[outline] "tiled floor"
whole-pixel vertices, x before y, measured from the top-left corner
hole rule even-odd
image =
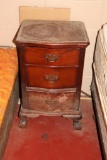
[[[93,119],[93,115],[92,104],[90,99],[82,99],[81,102],[82,109],[83,115],[82,122],[83,126],[82,130],[73,130],[72,121],[73,120],[68,120],[61,117],[45,117],[41,116],[33,119],[30,119],[28,125],[26,129],[20,129],[18,126],[19,119],[17,116],[17,111],[16,111],[8,143],[5,154],[4,159],[5,160],[102,160],[99,145],[96,129],[95,123]]]

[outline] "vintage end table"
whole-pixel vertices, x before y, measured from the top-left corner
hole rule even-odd
[[[84,62],[85,50],[88,45],[89,45],[89,41],[85,27],[83,22],[75,21],[52,21],[26,20],[22,22],[22,23],[16,37],[16,44],[18,53],[19,63],[20,82],[21,88],[21,107],[19,115],[20,115],[20,121],[19,125],[21,128],[25,128],[29,117],[32,118],[37,117],[41,115],[46,116],[62,116],[66,118],[73,119],[74,125],[74,129],[81,129],[81,124],[80,120],[82,116],[81,112],[80,103],[80,99],[82,78]]]

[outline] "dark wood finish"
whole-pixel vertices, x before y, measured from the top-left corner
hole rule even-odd
[[[40,48],[30,47],[26,47],[25,49],[24,60],[26,64],[34,64],[38,65],[51,66],[51,65],[56,66],[72,66],[70,67],[74,66],[75,67],[79,65],[79,54],[80,52],[78,48],[76,50],[76,48],[60,49],[56,49]],[[71,58],[72,57],[74,58]]]
[[[72,22],[66,21],[41,21],[29,20],[23,22],[20,28],[16,39],[16,43],[18,51],[19,59],[20,69],[22,100],[22,104],[20,112],[20,116],[21,120],[20,127],[26,127],[27,117],[36,117],[40,115],[53,115],[51,116],[59,115],[67,118],[71,118],[75,119],[74,124],[76,129],[81,129],[81,125],[78,119],[81,119],[80,98],[83,68],[84,64],[85,49],[89,44],[89,42],[85,28],[84,23],[80,22],[70,21]]]
[[[26,71],[26,83],[27,87],[36,87],[52,89],[57,88],[62,88],[63,85],[63,88],[69,88],[76,87],[77,81],[77,76],[78,68],[74,67],[76,68],[69,68],[65,67],[67,68],[62,67],[60,68],[56,67],[58,68],[48,67],[40,67],[30,66],[26,66],[25,73]]]

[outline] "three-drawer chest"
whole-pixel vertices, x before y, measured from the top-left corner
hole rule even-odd
[[[86,47],[89,45],[89,42],[85,27],[83,22],[75,21],[52,21],[30,20],[26,20],[22,22],[22,23],[17,34],[15,42],[17,47],[18,56],[19,62],[20,84],[21,92],[21,106],[19,114],[20,118],[20,122],[19,125],[21,128],[25,128],[27,124],[28,118],[34,118],[40,116],[40,115],[45,116],[62,116],[69,119],[73,119],[74,129],[81,129],[82,126],[80,120],[82,116],[80,104],[80,99],[82,78],[84,62],[85,52]]]

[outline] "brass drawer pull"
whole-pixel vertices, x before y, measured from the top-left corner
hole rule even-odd
[[[59,75],[45,75],[46,80],[47,80],[51,83],[53,83],[57,81],[59,77],[57,76]]]
[[[58,102],[54,100],[50,100],[52,99],[48,100],[45,100],[45,103],[48,105],[53,106],[57,104]]]
[[[58,60],[59,58],[59,54],[56,55],[52,54],[46,54],[45,57],[49,62],[54,62]]]

